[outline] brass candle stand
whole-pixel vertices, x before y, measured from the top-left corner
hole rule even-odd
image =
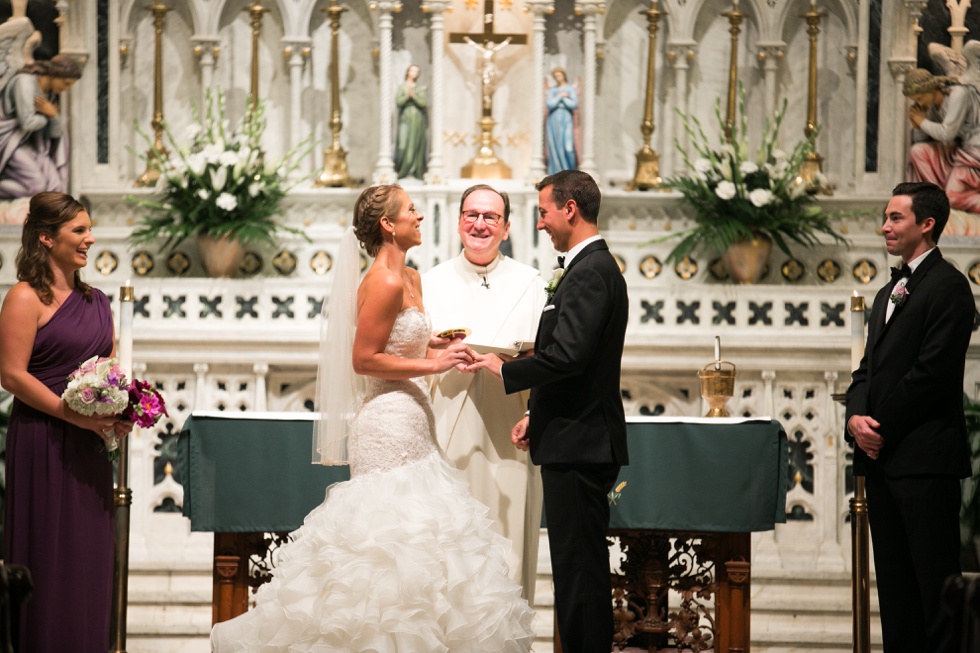
[[[154,133],[154,143],[146,153],[147,167],[134,183],[134,187],[139,188],[153,187],[161,176],[159,170],[152,165],[152,161],[166,160],[170,155],[163,141],[164,118],[163,113],[162,46],[162,35],[166,13],[172,9],[161,0],[155,0],[148,8],[153,15],[154,21],[154,108],[151,123]]]
[[[339,68],[339,47],[338,40],[341,14],[347,9],[338,5],[337,0],[331,0],[329,6],[324,11],[328,14],[331,31],[331,54],[329,70],[331,86],[331,117],[329,122],[332,136],[330,148],[324,151],[324,168],[314,181],[314,187],[318,188],[351,186],[351,181],[347,171],[346,152],[340,143],[340,134],[342,126],[340,99]]]
[[[725,138],[727,143],[731,143],[735,120],[738,77],[737,57],[740,28],[742,22],[748,15],[740,11],[738,1],[736,0],[731,10],[722,14],[730,22],[731,46],[725,128]]]
[[[262,16],[270,10],[262,6],[259,0],[255,0],[252,4],[244,8],[243,11],[249,14],[251,19],[252,37],[252,42],[250,80],[250,105],[248,110],[254,110],[259,97],[259,45],[261,32]]]
[[[659,155],[650,145],[651,137],[655,129],[654,116],[655,69],[656,57],[656,36],[659,26],[659,19],[668,12],[659,11],[658,0],[653,0],[651,8],[640,13],[647,15],[648,23],[649,41],[644,120],[641,126],[644,141],[643,145],[636,155],[636,169],[634,177],[626,186],[627,190],[644,190],[661,187],[662,179],[659,172]]]
[[[811,146],[803,162],[800,173],[800,181],[806,185],[807,192],[814,194],[833,195],[833,187],[821,182],[823,157],[816,150],[816,136],[818,131],[817,120],[817,38],[820,31],[820,21],[826,14],[817,10],[815,0],[811,0],[810,10],[803,16],[807,22],[810,46],[809,57],[807,120],[804,133]]]

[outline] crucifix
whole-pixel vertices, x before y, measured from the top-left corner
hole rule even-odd
[[[449,34],[449,43],[466,43],[479,52],[482,58],[481,67],[481,84],[482,110],[479,124],[481,132],[479,150],[476,156],[461,169],[461,177],[468,178],[506,179],[511,177],[511,168],[496,157],[493,151],[493,127],[495,123],[492,116],[492,100],[495,89],[496,75],[493,59],[495,54],[510,44],[527,44],[526,34],[508,34],[494,31],[494,0],[484,0],[484,28],[482,32],[467,33],[459,32]]]

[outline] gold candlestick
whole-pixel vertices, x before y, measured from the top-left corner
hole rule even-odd
[[[346,152],[340,144],[340,134],[342,125],[340,104],[339,63],[339,50],[338,39],[341,15],[346,9],[338,5],[337,0],[330,0],[330,6],[323,10],[328,14],[331,30],[331,58],[330,62],[331,100],[331,112],[330,125],[332,136],[330,148],[324,151],[324,168],[314,181],[314,188],[349,186],[351,182],[348,174],[346,160]]]
[[[740,26],[747,14],[740,11],[738,0],[735,1],[731,10],[721,15],[729,19],[731,39],[731,47],[725,129],[725,138],[727,143],[731,143],[734,126],[738,78],[737,73],[737,57]]]
[[[262,6],[259,0],[254,0],[253,4],[243,9],[243,11],[249,13],[251,18],[252,36],[251,68],[250,75],[250,105],[249,110],[253,110],[258,99],[259,95],[259,41],[261,32],[262,16],[270,10]]]
[[[164,118],[163,114],[162,47],[162,34],[165,16],[171,8],[164,4],[163,0],[154,0],[152,4],[147,7],[152,13],[154,17],[154,109],[151,124],[154,131],[154,141],[152,147],[146,152],[147,168],[134,183],[134,187],[140,188],[154,186],[160,176],[159,170],[150,164],[153,160],[163,161],[169,157],[169,152],[164,144],[163,139]]]
[[[659,155],[650,145],[651,137],[655,129],[654,116],[655,67],[656,37],[660,18],[668,13],[659,10],[658,0],[652,0],[652,5],[650,9],[641,13],[647,16],[648,22],[649,42],[645,105],[645,116],[641,128],[644,139],[644,144],[636,155],[636,169],[634,177],[626,186],[627,190],[643,190],[659,187],[662,181],[659,172]]]
[[[833,190],[831,186],[821,183],[823,157],[817,152],[815,139],[818,131],[817,118],[817,37],[820,31],[819,27],[821,18],[827,14],[817,11],[815,0],[811,0],[810,10],[803,16],[807,21],[810,44],[808,88],[807,121],[804,131],[805,136],[810,143],[810,150],[807,154],[801,168],[800,177],[801,182],[806,184],[807,192],[828,195],[833,195]]]

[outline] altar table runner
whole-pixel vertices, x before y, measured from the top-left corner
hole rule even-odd
[[[611,509],[610,528],[732,532],[767,531],[786,521],[785,501],[788,481],[788,452],[786,436],[780,422],[766,418],[637,418],[628,418],[628,442],[631,464],[622,468],[616,484],[627,483]]]

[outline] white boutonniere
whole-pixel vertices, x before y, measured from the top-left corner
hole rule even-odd
[[[547,299],[550,302],[553,298],[559,284],[564,274],[565,270],[564,268],[557,268],[553,270],[553,277],[546,287]]]
[[[904,284],[899,284],[894,288],[889,300],[897,307],[902,306],[910,294],[909,292]]]

